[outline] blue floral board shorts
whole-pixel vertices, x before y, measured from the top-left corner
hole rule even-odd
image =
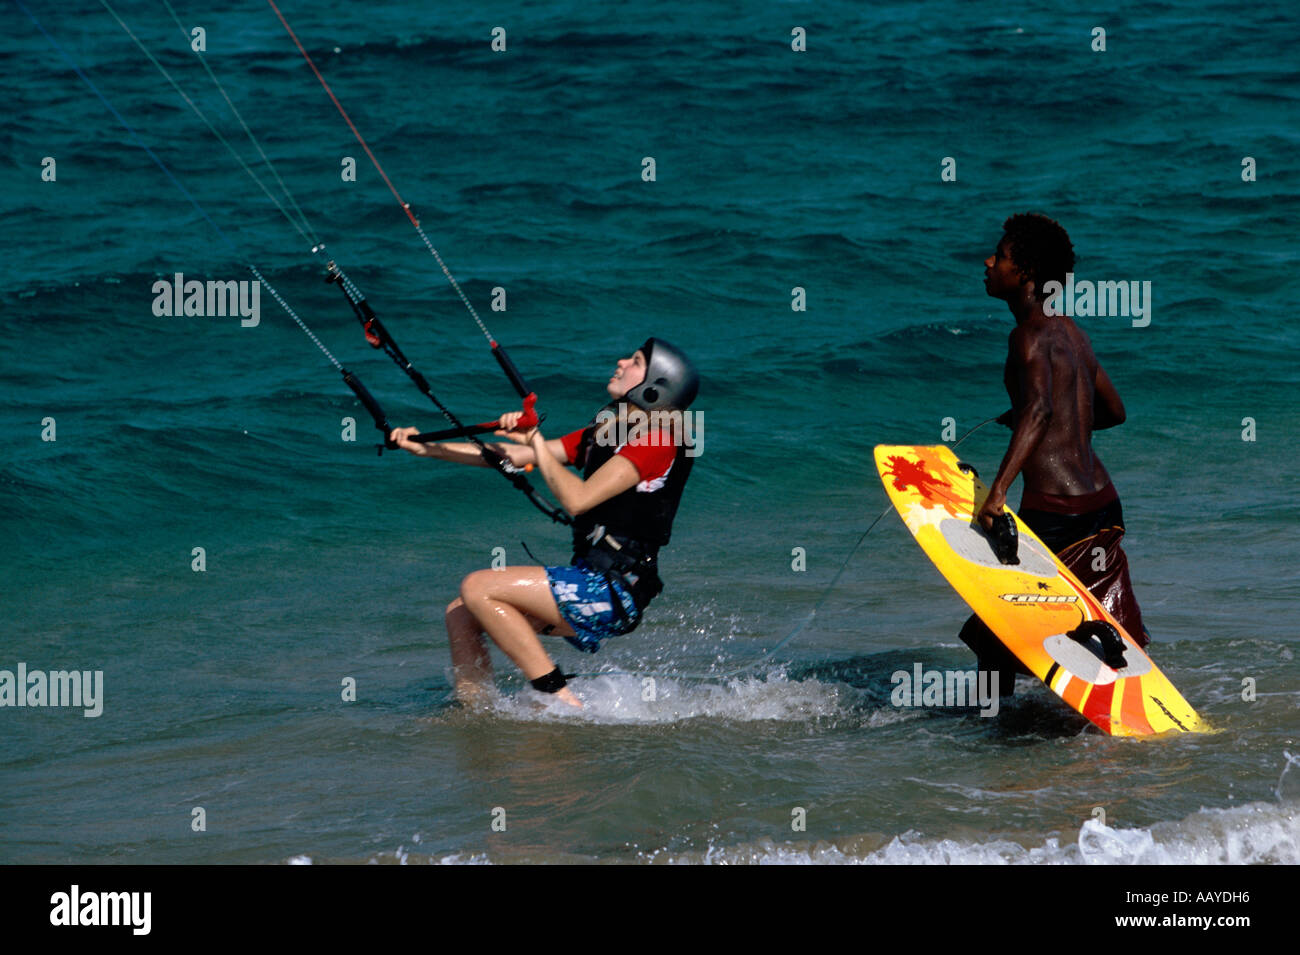
[[[593,653],[597,651],[603,638],[628,632],[638,622],[640,614],[631,594],[616,576],[609,577],[593,569],[581,558],[572,565],[545,567],[551,591],[562,615],[575,631],[576,636],[564,636],[578,650]],[[627,622],[623,621],[612,603],[616,598],[626,612]]]

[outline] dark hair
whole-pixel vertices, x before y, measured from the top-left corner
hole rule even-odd
[[[1056,281],[1064,285],[1066,273],[1072,271],[1075,263],[1074,251],[1066,230],[1052,218],[1036,213],[1023,213],[1008,217],[1002,226],[1009,245],[1010,256],[1022,276],[1034,282],[1039,299],[1047,298],[1043,288],[1047,282]]]

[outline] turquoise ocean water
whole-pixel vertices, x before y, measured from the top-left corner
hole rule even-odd
[[[703,368],[704,443],[664,561],[668,588],[640,629],[589,658],[555,643],[562,665],[604,674],[575,683],[588,706],[579,717],[547,707],[503,664],[496,710],[475,716],[451,705],[442,614],[460,579],[503,547],[510,562],[567,562],[567,537],[493,474],[373,451],[367,417],[326,360],[266,295],[256,329],[229,318],[154,316],[157,278],[244,279],[251,261],[400,424],[443,426],[398,369],[370,348],[308,247],[99,4],[40,4],[31,9],[239,247],[236,256],[12,3],[0,15],[0,76],[8,93],[0,162],[4,258],[0,425],[0,668],[103,670],[103,712],[0,707],[0,862],[832,861],[1299,862],[1300,730],[1296,487],[1300,326],[1296,325],[1300,20],[1282,4],[1001,5],[950,1],[920,4],[545,4],[285,4],[284,11],[476,307],[538,390],[550,434],[580,426],[600,403],[614,361],[654,333],[680,343]],[[1011,315],[982,292],[983,264],[1008,214],[1048,212],[1071,232],[1081,278],[1151,281],[1152,320],[1081,319],[1128,408],[1128,423],[1095,441],[1124,501],[1132,573],[1160,666],[1219,733],[1141,741],[1106,739],[1028,682],[997,718],[891,706],[893,670],[972,665],[955,634],[968,612],[891,514],[868,536],[810,626],[769,658],[762,654],[799,626],[886,499],[869,454],[875,443],[939,443],[948,417],[959,434],[1006,409],[1000,376]],[[206,28],[209,61],[326,243],[445,402],[476,422],[516,405],[481,335],[268,6],[182,3],[181,19]],[[159,2],[113,6],[251,163],[256,156]],[[1009,432],[989,425],[960,449],[986,475],[995,472]],[[358,416],[358,441],[339,440],[346,415]],[[791,51],[792,28],[807,29],[807,53]],[[956,159],[957,181],[940,181],[943,157]],[[506,29],[506,53],[489,48],[494,26]],[[490,310],[494,287],[507,289],[507,311]],[[807,311],[791,311],[793,287],[806,289]]]

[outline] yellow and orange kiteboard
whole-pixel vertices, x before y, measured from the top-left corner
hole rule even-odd
[[[1118,736],[1147,736],[1169,731],[1208,732],[1210,728],[1105,608],[1016,515],[1012,517],[1018,529],[1018,564],[1003,564],[998,560],[991,537],[973,519],[989,492],[969,465],[963,464],[949,446],[880,446],[875,447],[875,462],[890,498],[917,542],[956,591],[1023,664],[1064,701],[1106,733]],[[1123,640],[1123,666],[1117,669],[1105,663],[1100,640],[1078,637],[1077,627],[1094,619],[1112,624]]]

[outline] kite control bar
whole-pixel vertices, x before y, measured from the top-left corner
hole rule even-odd
[[[493,432],[500,429],[499,420],[455,428],[444,429],[439,431],[418,433],[408,439],[420,443],[433,442]],[[537,398],[535,394],[529,393],[523,399],[523,414],[516,425],[516,430],[526,430],[537,426],[541,420],[535,410]]]

